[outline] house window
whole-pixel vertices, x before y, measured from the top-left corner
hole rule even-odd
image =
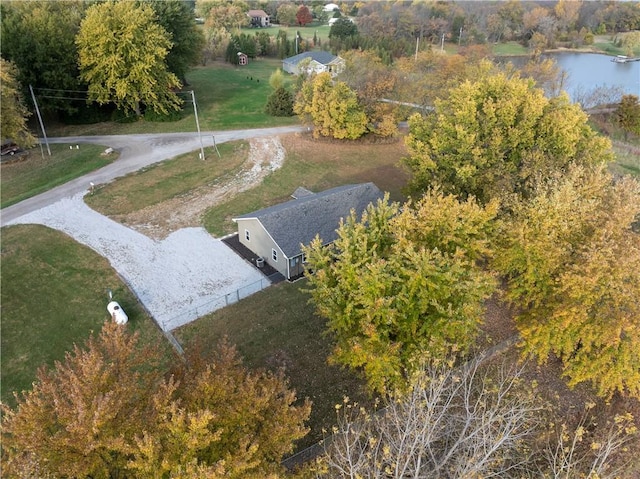
[[[273,261],[277,262],[278,260],[278,254],[276,250],[274,249],[272,249],[272,257]]]
[[[250,232],[249,230],[245,230],[245,237],[246,241],[250,241]]]

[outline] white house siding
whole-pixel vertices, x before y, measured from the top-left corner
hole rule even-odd
[[[261,257],[270,265],[286,277],[288,277],[288,260],[278,245],[277,245],[258,220],[249,218],[251,219],[239,219],[237,220],[240,243],[242,244]],[[272,260],[272,251],[274,248],[277,252],[278,262]],[[247,241],[245,233],[248,229],[250,239]]]

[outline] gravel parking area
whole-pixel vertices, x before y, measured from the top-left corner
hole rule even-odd
[[[41,224],[60,230],[104,256],[128,284],[163,330],[172,330],[263,288],[270,284],[263,274],[240,257],[223,242],[214,238],[204,228],[187,228],[178,230],[162,240],[155,240],[97,213],[86,205],[83,200],[84,192],[18,218],[8,224]]]

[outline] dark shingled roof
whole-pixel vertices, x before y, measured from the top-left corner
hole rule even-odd
[[[372,183],[347,185],[312,194],[235,218],[234,220],[250,219],[257,218],[289,259],[299,254],[301,244],[309,244],[318,234],[325,245],[337,239],[336,231],[342,218],[347,218],[353,208],[359,217],[369,204],[383,198],[383,193]]]
[[[338,57],[326,51],[310,51],[308,52],[304,52],[294,56],[286,58],[283,62],[289,63],[293,65],[297,65],[302,60],[309,57],[321,64],[326,65],[330,63]]]

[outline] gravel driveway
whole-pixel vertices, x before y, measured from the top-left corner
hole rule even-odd
[[[64,232],[104,256],[127,283],[163,330],[169,331],[260,290],[271,284],[267,278],[220,240],[213,237],[201,227],[182,228],[161,239],[154,239],[114,221],[90,209],[82,200],[90,181],[105,182],[141,167],[199,147],[193,136],[147,136],[140,146],[141,134],[130,137],[118,136],[116,144],[122,149],[120,158],[111,165],[34,198],[2,210],[2,226],[14,224],[42,224]],[[261,137],[288,132],[283,129],[228,132],[215,137],[217,142],[246,138]],[[71,142],[89,142],[110,145],[109,139],[75,138],[65,140]],[[299,131],[299,127],[289,127],[289,131]]]
[[[242,288],[244,296],[268,286],[269,282],[258,270],[241,258],[220,240],[213,238],[204,228],[188,228],[179,230],[161,241],[153,240],[98,213],[86,206],[80,193],[71,198],[63,199],[54,204],[14,220],[11,224],[42,224],[61,231],[90,247],[109,260],[112,266],[125,280],[164,331],[174,329],[226,305],[226,295],[230,295],[231,300],[236,299],[236,291]]]

